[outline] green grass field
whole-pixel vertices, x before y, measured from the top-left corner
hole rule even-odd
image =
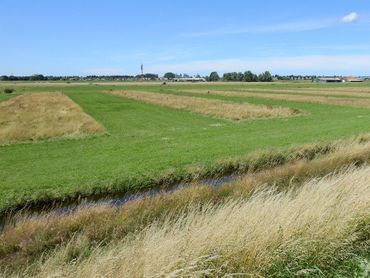
[[[155,181],[171,173],[175,176],[184,176],[192,167],[199,166],[209,169],[217,162],[241,158],[254,151],[279,148],[283,149],[307,143],[326,142],[370,131],[370,108],[367,108],[274,100],[254,97],[236,97],[205,95],[193,95],[199,97],[221,99],[240,103],[244,102],[296,108],[305,113],[299,116],[284,118],[233,121],[215,118],[100,93],[104,90],[122,90],[127,89],[183,95],[192,95],[181,91],[186,89],[233,90],[255,87],[269,89],[286,88],[297,89],[311,87],[323,89],[330,88],[368,88],[370,97],[370,84],[334,84],[288,83],[256,84],[172,85],[162,86],[158,83],[145,85],[119,84],[49,84],[41,86],[30,83],[15,84],[16,92],[11,95],[0,94],[0,102],[22,92],[63,92],[78,104],[97,121],[107,129],[107,135],[80,140],[54,140],[31,143],[0,146],[0,210],[42,199],[48,200],[70,196],[74,196],[79,193],[89,194],[93,193],[142,189],[153,185]],[[0,82],[0,91],[13,85]]]

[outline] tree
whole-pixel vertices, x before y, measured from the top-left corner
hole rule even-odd
[[[221,80],[220,79],[220,78],[217,72],[212,72],[209,77],[209,81],[213,82]]]
[[[223,80],[226,81],[243,81],[244,79],[244,74],[240,72],[231,72],[229,73],[225,73],[223,76]]]
[[[237,81],[238,79],[238,73],[237,72],[233,72],[230,74],[231,80],[232,81]]]
[[[244,74],[240,72],[238,72],[236,76],[236,81],[239,81],[240,82],[244,80]]]
[[[171,80],[175,78],[176,77],[175,73],[170,72],[166,72],[168,73],[165,73],[164,78]]]
[[[262,73],[259,76],[259,81],[262,82],[271,82],[273,79],[271,73],[268,71],[266,71]]]
[[[29,80],[34,81],[40,81],[45,80],[45,77],[41,74],[36,74],[31,76],[30,75]]]
[[[223,81],[231,81],[231,74],[229,73],[224,73],[223,76],[222,80],[223,78]]]
[[[155,80],[158,79],[158,75],[157,74],[149,73],[145,73],[143,77],[151,80]]]
[[[246,71],[244,74],[244,81],[247,82],[257,82],[258,80],[258,76],[250,71]]]

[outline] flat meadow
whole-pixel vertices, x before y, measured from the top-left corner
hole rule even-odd
[[[97,83],[0,83],[0,92],[9,87],[15,90],[12,94],[0,94],[0,166],[0,209],[4,217],[0,224],[0,277],[347,277],[368,277],[370,252],[370,124],[370,83],[351,84],[283,83],[215,83],[183,84],[101,82]],[[93,200],[153,189],[164,189],[182,181],[187,183],[173,190],[162,190],[114,205],[109,202],[93,202],[72,206],[87,196]],[[231,174],[234,178],[216,186],[205,183]]]
[[[37,140],[0,145],[0,210],[4,211],[41,201],[66,200],[89,195],[140,190],[185,179],[191,179],[201,176],[223,175],[244,163],[243,159],[249,155],[260,151],[279,150],[283,151],[304,144],[325,143],[370,131],[369,118],[370,84],[366,82],[359,84],[273,83],[218,83],[192,84],[170,83],[166,85],[159,83],[51,83],[0,83],[0,92],[9,87],[16,89],[13,94],[0,94],[0,101],[4,101],[25,93],[61,92],[75,103],[88,115],[106,130],[105,134],[83,138],[71,138]],[[274,109],[300,111],[296,116],[278,115],[272,118],[250,118],[233,121],[229,119],[162,105],[104,93],[104,92],[133,91],[180,97],[184,96],[233,104]],[[312,91],[318,97],[323,98],[338,99],[339,102],[316,103],[305,99],[312,97]],[[303,101],[295,99],[284,99],[288,89],[290,96],[297,97],[308,92]],[[357,105],[350,105],[354,101]],[[362,101],[365,105],[358,105]]]

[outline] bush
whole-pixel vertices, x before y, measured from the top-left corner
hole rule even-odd
[[[217,72],[212,72],[209,77],[209,81],[213,82],[221,80],[220,79],[220,78]]]
[[[14,92],[14,89],[10,88],[5,88],[4,91],[5,94],[10,94]]]

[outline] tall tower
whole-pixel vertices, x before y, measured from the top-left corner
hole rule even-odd
[[[141,64],[141,74],[143,78],[144,74],[144,72],[143,74],[144,70],[144,66],[145,65]]]

